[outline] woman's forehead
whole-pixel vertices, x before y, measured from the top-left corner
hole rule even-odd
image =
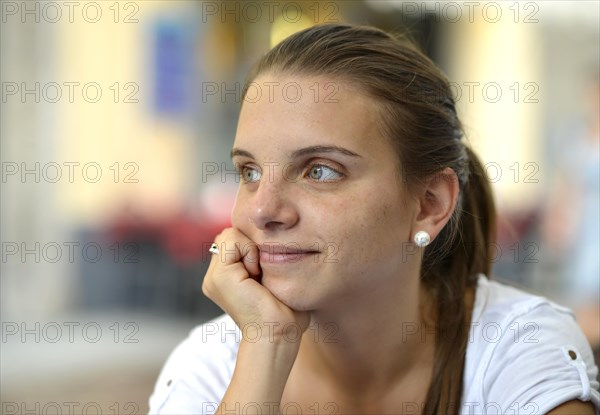
[[[377,102],[365,94],[357,92],[356,88],[345,82],[335,83],[319,77],[275,76],[261,77],[254,81],[255,95],[250,95],[242,105],[236,138],[236,146],[254,142],[268,142],[282,146],[295,145],[300,141],[307,145],[338,145],[342,143],[352,146],[362,147],[366,141],[372,142],[379,135]]]

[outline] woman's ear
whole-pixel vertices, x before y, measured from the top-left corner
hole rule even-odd
[[[425,179],[418,195],[416,216],[411,231],[413,237],[418,231],[424,231],[428,233],[433,241],[452,216],[458,200],[459,188],[458,178],[455,172],[451,168],[447,167],[441,171]]]

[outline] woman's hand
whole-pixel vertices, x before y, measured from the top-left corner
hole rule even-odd
[[[238,413],[249,404],[260,407],[266,413],[271,413],[273,403],[279,405],[288,377],[299,350],[301,335],[286,336],[285,329],[293,326],[294,330],[305,331],[309,323],[309,312],[296,312],[281,302],[267,289],[261,285],[260,253],[257,245],[236,228],[226,228],[215,240],[221,253],[213,255],[202,286],[204,294],[216,303],[236,322],[242,333],[242,340],[239,346],[235,369],[231,381],[216,414]]]
[[[223,309],[236,322],[242,333],[244,340],[277,342],[290,338],[299,339],[296,330],[305,331],[309,323],[309,312],[298,312],[290,308],[277,299],[270,291],[260,284],[261,272],[259,259],[260,253],[257,245],[236,228],[227,228],[217,236],[215,241],[221,253],[213,255],[202,285],[203,293]],[[285,329],[294,329],[293,335],[286,336]]]

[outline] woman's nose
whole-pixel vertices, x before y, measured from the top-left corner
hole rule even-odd
[[[288,187],[293,183],[287,183],[282,178],[264,177],[252,198],[252,206],[250,218],[256,227],[262,230],[274,230],[287,229],[292,227],[298,222],[299,216],[290,194],[290,190]]]

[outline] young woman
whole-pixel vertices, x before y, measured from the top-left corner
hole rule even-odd
[[[596,368],[590,348],[569,311],[542,298],[487,280],[491,265],[487,249],[494,240],[495,211],[489,186],[476,155],[465,145],[448,82],[435,65],[412,45],[375,28],[345,25],[319,25],[295,34],[278,45],[258,62],[247,81],[232,157],[242,179],[232,214],[232,226],[217,236],[202,291],[228,314],[196,328],[169,358],[150,400],[150,413],[365,414],[435,413],[594,414],[600,404]]]

